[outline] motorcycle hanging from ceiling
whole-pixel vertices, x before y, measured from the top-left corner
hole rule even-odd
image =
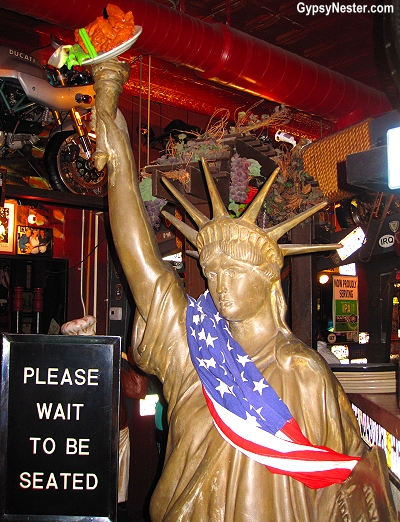
[[[90,111],[94,103],[93,81],[89,69],[82,67],[73,68],[69,70],[65,67],[58,69],[43,65],[31,55],[5,46],[0,46],[0,160],[16,153],[29,154],[46,128],[49,129],[49,138],[44,151],[43,160],[48,179],[53,189],[62,191],[95,196],[104,196],[107,192],[107,172],[105,167],[101,172],[96,170],[92,161],[92,154],[95,150],[95,136],[89,129]]]

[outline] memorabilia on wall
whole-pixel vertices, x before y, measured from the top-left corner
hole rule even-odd
[[[42,228],[27,226],[17,226],[17,254],[30,255],[39,255],[52,256],[53,238],[53,232],[51,228]]]
[[[9,202],[5,201],[4,206],[0,206],[0,254],[4,253],[13,254],[15,253],[15,205],[13,202]]]

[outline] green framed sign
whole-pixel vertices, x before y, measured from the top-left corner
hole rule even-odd
[[[333,312],[334,332],[340,334],[344,333],[349,334],[354,338],[357,337],[359,328],[358,307],[358,276],[349,276],[335,275],[333,278]]]

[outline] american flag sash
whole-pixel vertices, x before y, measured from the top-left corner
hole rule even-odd
[[[348,477],[360,458],[344,455],[326,447],[312,445],[303,434],[285,403],[281,400],[243,349],[233,338],[226,322],[219,314],[207,290],[197,301],[189,296],[186,320],[188,343],[192,361],[201,381],[205,398],[215,426],[224,439],[247,456],[266,466],[271,472],[290,476],[311,488],[319,488],[342,482]]]

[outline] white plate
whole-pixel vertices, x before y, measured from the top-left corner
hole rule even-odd
[[[124,42],[118,46],[106,52],[100,53],[95,58],[87,59],[82,62],[82,65],[91,65],[99,63],[118,56],[126,51],[133,45],[140,35],[142,31],[142,26],[135,26],[135,33],[132,38]]]

